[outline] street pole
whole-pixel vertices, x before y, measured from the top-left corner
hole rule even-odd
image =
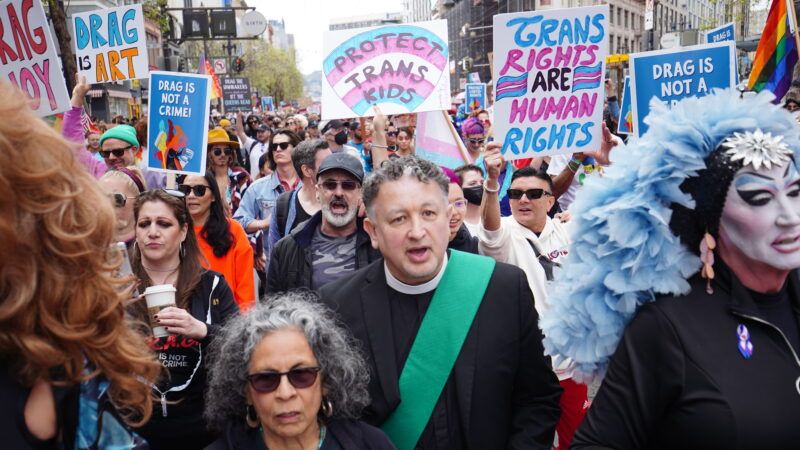
[[[60,50],[62,65],[64,72],[68,92],[72,92],[75,84],[75,75],[77,71],[75,56],[72,50],[71,42],[71,38],[68,30],[67,21],[62,0],[48,0],[49,11]]]

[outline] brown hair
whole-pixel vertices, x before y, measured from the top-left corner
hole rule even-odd
[[[126,421],[134,426],[149,420],[152,404],[150,382],[156,379],[162,368],[146,345],[144,336],[133,330],[126,318],[121,289],[126,282],[113,276],[122,259],[107,258],[114,233],[115,219],[111,204],[96,182],[72,155],[75,148],[42,121],[29,108],[27,98],[6,82],[0,82],[0,117],[16,117],[15,121],[0,121],[0,230],[0,355],[13,361],[13,373],[24,386],[31,386],[38,378],[53,383],[77,383],[102,374],[110,383],[108,393],[112,402]],[[87,361],[97,369],[84,375]]]
[[[134,206],[134,216],[137,223],[141,207],[148,202],[162,202],[171,208],[180,226],[187,225],[187,232],[186,237],[182,244],[181,258],[176,289],[176,303],[178,307],[189,310],[193,292],[200,282],[204,270],[201,264],[202,256],[193,227],[192,219],[185,202],[185,197],[173,195],[162,189],[154,189],[139,195]],[[144,268],[140,251],[137,245],[132,252],[132,269],[134,273],[143,283],[143,289],[154,284]],[[146,322],[148,318],[146,308],[142,301],[132,307],[132,312],[140,319]]]

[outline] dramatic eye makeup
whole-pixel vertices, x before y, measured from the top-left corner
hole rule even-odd
[[[762,174],[751,172],[746,172],[740,175],[735,182],[736,192],[743,201],[752,206],[762,206],[768,204],[781,190],[776,183],[778,181]],[[800,176],[796,169],[795,164],[789,163],[783,175],[784,182],[783,187],[789,197],[797,197],[800,193]]]

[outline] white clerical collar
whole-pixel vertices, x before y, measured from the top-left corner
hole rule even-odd
[[[448,260],[446,252],[441,267],[441,268],[435,277],[427,282],[417,285],[410,285],[402,282],[393,276],[385,262],[384,263],[384,268],[386,277],[386,281],[389,287],[403,294],[410,295],[416,295],[430,292],[436,289],[444,274]]]

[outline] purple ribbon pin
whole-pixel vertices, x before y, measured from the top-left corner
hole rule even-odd
[[[753,353],[753,345],[750,339],[750,334],[748,328],[743,324],[739,324],[737,327],[738,347],[737,345],[739,351],[745,359],[749,359]]]

